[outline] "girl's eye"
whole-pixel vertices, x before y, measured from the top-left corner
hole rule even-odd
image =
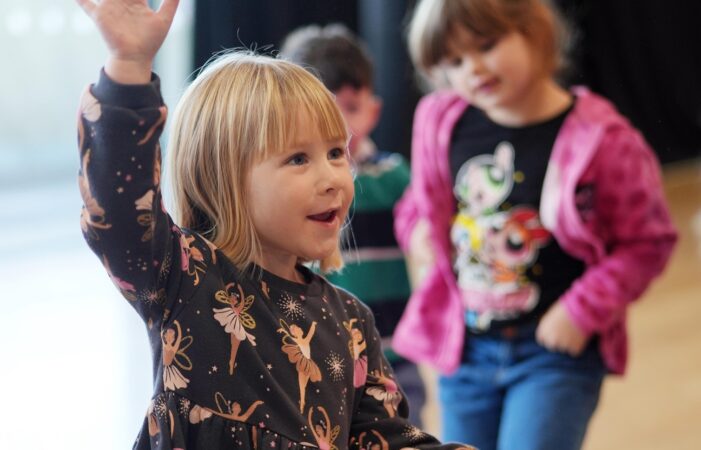
[[[344,150],[338,147],[329,150],[329,159],[335,159],[344,158],[345,154]]]
[[[307,156],[304,154],[300,153],[294,155],[288,160],[288,164],[293,165],[301,165],[305,164],[308,160]]]
[[[458,57],[455,57],[448,60],[449,65],[453,67],[459,67],[462,63],[462,58]]]
[[[493,49],[496,45],[498,41],[497,39],[489,39],[489,40],[482,42],[479,46],[479,48],[480,52],[487,52]]]

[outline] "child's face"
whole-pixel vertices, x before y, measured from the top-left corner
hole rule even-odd
[[[352,134],[349,148],[352,156],[358,143],[366,138],[375,127],[378,121],[381,108],[381,101],[373,94],[372,90],[366,87],[357,89],[351,86],[347,85],[335,92],[336,102],[344,117]]]
[[[313,122],[301,116],[297,123],[307,125],[297,127],[294,145],[253,165],[248,182],[248,192],[253,223],[262,247],[262,261],[255,261],[267,270],[284,277],[293,271],[298,259],[311,260],[321,260],[331,255],[338,246],[341,227],[345,219],[354,194],[354,187],[345,141],[324,142]]]
[[[457,28],[450,39],[449,54],[440,65],[451,87],[477,107],[488,113],[499,110],[506,111],[517,111],[526,104],[543,78],[538,68],[539,60],[534,53],[532,47],[522,34],[515,32],[510,32],[498,38],[483,38],[463,28]]]

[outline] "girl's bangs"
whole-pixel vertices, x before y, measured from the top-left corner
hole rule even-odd
[[[291,114],[287,116],[288,122],[288,130],[291,130],[287,144],[288,146],[296,143],[296,130],[307,129],[310,127],[316,127],[321,139],[326,142],[339,141],[347,142],[349,138],[349,133],[344,119],[330,94],[327,99],[322,98],[314,107],[308,103],[296,105],[297,114]]]
[[[345,121],[335,102],[332,94],[312,75],[300,68],[304,73],[294,74],[299,76],[288,76],[280,89],[280,107],[271,109],[270,127],[264,156],[276,154],[285,150],[297,143],[298,130],[306,130],[311,127],[315,127],[323,141],[341,141],[345,143],[349,140],[349,135]]]
[[[465,46],[471,47],[476,45],[475,41],[455,43],[456,30],[463,29],[480,38],[492,39],[500,37],[513,29],[513,25],[503,9],[495,2],[488,1],[483,2],[445,1],[432,5],[427,2],[420,18],[414,19],[413,30],[409,32],[413,56],[416,62],[421,66],[427,68],[440,64],[443,59],[450,56],[456,44],[461,48]]]

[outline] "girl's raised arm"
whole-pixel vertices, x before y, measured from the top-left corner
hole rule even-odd
[[[158,329],[158,324],[172,312],[176,301],[183,306],[201,280],[213,255],[213,250],[203,239],[177,226],[162,206],[161,183],[161,151],[159,141],[167,115],[167,110],[160,93],[160,80],[151,70],[153,59],[166,36],[177,5],[177,0],[165,0],[158,11],[151,10],[144,0],[101,0],[99,4],[86,0],[79,0],[80,4],[96,23],[109,47],[110,55],[107,64],[98,81],[85,90],[81,100],[78,124],[78,137],[81,161],[79,184],[84,203],[81,215],[81,226],[87,243],[99,258],[115,285],[149,325]]]
[[[150,82],[153,60],[167,34],[178,6],[179,0],[164,0],[157,12],[151,9],[146,0],[100,0],[98,4],[91,0],[76,0],[81,7],[96,24],[109,50],[109,56],[105,66],[105,72],[114,81],[121,84],[144,84]]]

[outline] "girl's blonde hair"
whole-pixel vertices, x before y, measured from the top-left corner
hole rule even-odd
[[[441,63],[443,59],[450,56],[448,44],[456,29],[461,27],[477,35],[488,39],[497,38],[514,31],[521,33],[542,58],[543,73],[552,75],[564,65],[563,47],[566,41],[566,29],[562,20],[554,11],[548,0],[421,0],[417,6],[409,25],[408,36],[408,46],[413,63],[422,74],[430,79],[434,68]]]
[[[295,142],[295,130],[315,125],[324,140],[348,140],[348,132],[343,118],[331,94],[318,79],[304,69],[292,63],[248,52],[237,51],[221,55],[206,66],[184,93],[175,110],[170,132],[168,155],[175,219],[178,224],[199,233],[211,241],[240,269],[244,269],[261,257],[261,245],[252,221],[247,189],[251,167],[256,163],[287,148]],[[340,247],[334,253],[320,262],[321,270],[326,271],[342,268]],[[307,117],[314,123],[297,123],[300,117]]]

